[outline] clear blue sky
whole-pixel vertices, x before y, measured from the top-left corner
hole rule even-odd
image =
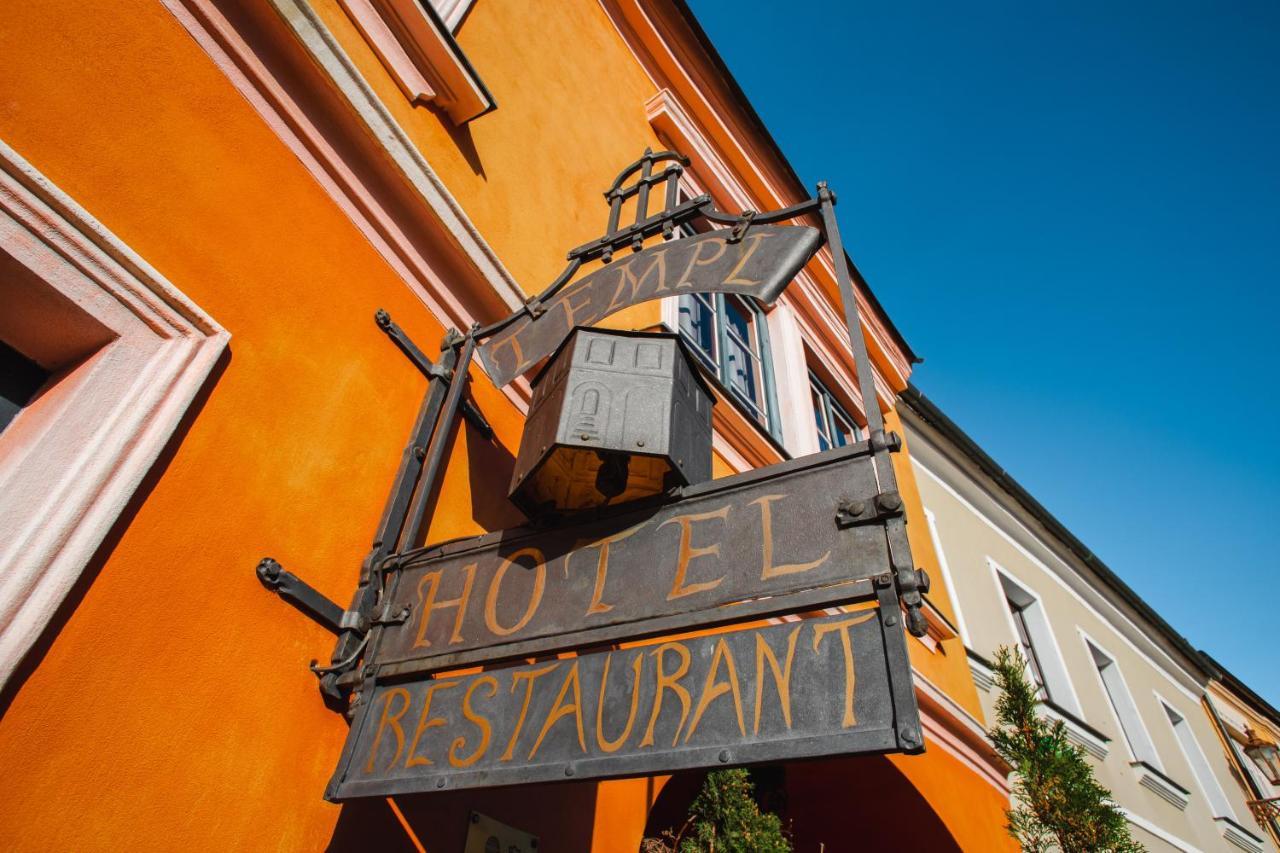
[[[907,339],[926,362],[916,370],[915,383],[1184,635],[1280,707],[1280,392],[1277,388],[1280,296],[1280,4],[1238,2],[902,3],[691,0],[694,11],[804,182],[827,179],[838,193],[846,247]]]

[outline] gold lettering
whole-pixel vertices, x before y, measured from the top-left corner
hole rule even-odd
[[[620,542],[633,535],[641,529],[644,525],[639,525],[621,533],[598,540],[582,540],[575,544],[575,549],[588,544],[599,549],[596,570],[595,582],[591,601],[586,611],[587,615],[607,612],[613,609],[613,605],[603,603],[602,599],[606,582],[611,545]],[[567,565],[570,555],[566,555],[566,577],[567,575]]]
[[[805,563],[773,565],[774,546],[772,533],[771,502],[787,497],[787,495],[766,495],[750,502],[750,505],[760,505],[763,548],[763,565],[761,579],[766,580],[781,576],[805,572],[822,565],[830,556],[830,550],[817,560]]]
[[[717,510],[676,516],[660,524],[659,528],[675,522],[680,525],[680,543],[676,571],[671,590],[667,596],[668,601],[715,588],[724,580],[725,575],[712,581],[689,584],[685,584],[686,573],[691,560],[700,556],[719,555],[720,544],[704,547],[691,547],[692,523],[717,518],[726,521],[730,508],[728,504]]]
[[[490,631],[498,636],[507,636],[525,627],[531,619],[539,606],[544,591],[546,576],[545,558],[542,552],[534,547],[526,547],[515,552],[505,559],[492,580],[485,601],[485,622]],[[536,561],[534,587],[523,616],[512,626],[506,627],[499,624],[496,611],[502,581],[508,570],[518,558],[525,555],[532,556]]]
[[[588,307],[592,303],[591,292],[587,293],[587,301],[574,305],[573,298],[579,295],[581,291],[588,288],[593,283],[591,279],[584,278],[563,292],[557,301],[559,305],[563,306],[566,325],[566,331],[570,331],[579,324],[579,312]],[[606,310],[603,315],[592,312],[585,320],[586,324],[610,313]]]
[[[511,333],[504,337],[492,340],[488,345],[490,356],[495,362],[499,360],[498,354],[503,348],[510,347],[513,359],[511,374],[518,374],[524,371],[529,365],[525,360],[524,352],[518,337],[520,331],[522,331],[530,325],[526,323],[515,328]]]
[[[616,752],[630,736],[638,709],[639,689],[644,652],[640,651],[636,656],[632,665],[634,670],[629,714],[625,728],[620,736],[615,740],[608,740],[603,733],[603,713],[606,703],[606,686],[611,662],[612,652],[607,655],[601,680],[596,719],[596,734],[597,744],[603,752],[610,753]]]
[[[492,729],[488,719],[475,713],[471,703],[472,695],[480,685],[485,684],[489,685],[489,698],[493,698],[498,690],[498,680],[492,676],[486,675],[477,678],[469,685],[464,695],[462,706],[462,715],[480,729],[480,741],[471,755],[465,758],[458,758],[458,752],[466,745],[466,739],[460,736],[452,742],[448,755],[449,764],[455,767],[467,767],[479,760],[487,750],[490,741]]]
[[[727,241],[721,237],[712,237],[698,243],[694,248],[689,263],[684,271],[677,280],[675,289],[684,289],[693,288],[697,284],[687,279],[695,266],[704,266],[715,262],[723,255],[727,247]],[[709,245],[716,249],[715,255],[708,258],[702,258],[702,252]]]
[[[849,619],[814,626],[813,651],[817,653],[822,640],[828,633],[839,632],[843,650],[845,669],[844,712],[842,726],[847,728],[856,724],[854,708],[855,674],[851,641],[848,631],[850,627],[864,622],[875,616],[876,611],[871,611]]]
[[[690,693],[677,682],[687,673],[691,660],[690,651],[681,643],[668,641],[652,652],[656,660],[656,680],[653,707],[645,734],[639,745],[641,747],[654,745],[654,728],[661,711],[664,694],[668,689],[675,693],[681,704],[681,716],[671,745],[676,746],[680,731],[689,713],[691,701]],[[664,671],[663,661],[667,651],[674,651],[681,660],[680,666],[676,672],[669,674]]]
[[[657,285],[653,289],[654,293],[666,290],[665,283],[666,271],[665,260],[666,248],[654,252],[648,268],[637,278],[631,270],[631,266],[638,266],[641,256],[636,257],[619,265],[618,269],[619,273],[617,286],[608,306],[599,316],[607,316],[614,311],[644,299],[639,296],[643,285],[656,270],[657,274]],[[629,294],[624,298],[620,298],[629,284]]]
[[[513,757],[513,752],[524,723],[530,703],[534,682],[540,677],[556,669],[560,664],[552,663],[539,669],[522,672],[517,672],[513,674],[510,692],[514,693],[518,682],[522,680],[527,680],[526,688],[520,711],[509,744],[500,758],[501,761],[508,761]]]
[[[559,719],[572,713],[575,718],[578,739],[582,752],[586,752],[584,727],[581,712],[582,705],[579,672],[579,662],[576,658],[570,667],[549,713],[528,757],[532,759],[548,732]],[[573,690],[573,703],[568,705],[562,704],[571,683]]]
[[[466,577],[461,594],[458,598],[437,602],[436,598],[442,577],[442,572],[438,570],[425,574],[418,584],[418,593],[420,604],[419,627],[414,643],[414,648],[431,646],[426,634],[432,610],[452,607],[456,607],[454,625],[449,644],[464,642],[460,632],[473,584],[476,568],[476,563],[465,566]],[[424,595],[423,588],[430,582],[430,590]]]
[[[403,688],[391,688],[384,695],[384,703],[378,729],[372,744],[364,771],[367,774],[373,771],[376,755],[385,730],[388,725],[392,727],[396,741],[396,752],[388,766],[393,766],[398,760],[404,745],[404,733],[399,722],[409,708],[412,701],[408,690]],[[390,713],[391,702],[395,698],[402,699],[402,704],[393,717]]]
[[[422,737],[428,729],[443,726],[448,722],[444,717],[430,717],[430,708],[435,691],[448,689],[458,686],[459,681],[450,682],[433,682],[426,687],[422,708],[414,736],[407,755],[405,768],[421,765],[432,765],[432,761],[424,756],[417,755],[418,745]]]
[[[780,669],[777,658],[761,632],[755,633],[756,649],[755,705],[755,717],[752,734],[759,734],[762,712],[762,702],[764,686],[764,666],[767,657],[775,685],[786,728],[791,730],[791,707],[789,689],[792,666],[798,635],[802,626],[798,625],[788,635],[785,662]]]
[[[759,284],[760,281],[737,277],[759,246],[760,242],[765,239],[774,236],[773,233],[757,231],[744,238],[744,242],[750,241],[750,245],[742,255],[737,263],[722,283],[726,285],[750,286]]]
[[[745,726],[738,679],[734,659],[724,636],[718,638],[711,662],[693,718],[685,737],[686,744],[693,735],[704,712],[714,700],[725,693],[731,692],[740,732],[745,738]],[[726,666],[729,682],[715,682],[722,660]]]

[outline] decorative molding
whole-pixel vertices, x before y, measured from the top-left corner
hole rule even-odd
[[[1049,718],[1062,721],[1068,741],[1082,748],[1087,754],[1100,761],[1105,760],[1109,752],[1109,741],[1080,723],[1068,714],[1050,705],[1041,705],[1042,713]]]
[[[1264,849],[1264,840],[1260,838],[1230,818],[1219,816],[1214,818],[1215,822],[1224,839],[1236,847],[1249,853],[1261,853]]]
[[[1184,810],[1190,801],[1190,792],[1155,768],[1141,761],[1134,761],[1129,764],[1137,772],[1140,785],[1146,788],[1179,810]]]
[[[417,0],[341,0],[342,5],[405,95],[413,103],[434,105],[444,110],[455,123],[462,124],[495,109],[496,104],[452,37],[452,29],[441,17],[431,3]],[[465,3],[451,3],[451,12],[465,12]]]
[[[457,280],[437,269],[351,164],[345,161],[312,119],[305,106],[290,93],[210,0],[161,0],[287,148],[295,154],[327,194],[442,325],[466,329],[479,320],[461,299]],[[272,0],[276,9],[360,123],[362,131],[387,155],[387,167],[395,169],[395,178],[407,184],[423,207],[421,221],[439,229],[440,244],[454,246],[477,286],[485,286],[504,310],[513,311],[524,303],[524,293],[457,202],[304,0]],[[527,411],[532,389],[523,377],[501,389],[519,411]]]
[[[966,710],[925,677],[920,671],[913,668],[913,676],[921,715],[922,727],[927,738],[941,747],[1000,792],[1003,796],[1008,797],[1011,790],[1009,775],[1012,769],[995,751],[987,739],[983,725]]]
[[[970,653],[968,657],[969,667],[975,684],[982,692],[989,693],[993,690],[995,685],[994,676],[994,672],[982,661]]]
[[[1201,849],[1182,839],[1126,808],[1120,806],[1119,810],[1128,822],[1158,838],[1183,853],[1203,853]]]
[[[442,21],[451,33],[456,33],[461,23],[474,4],[475,0],[429,0]]]
[[[229,341],[228,332],[4,142],[0,140],[0,249],[29,274],[32,286],[60,293],[68,305],[57,310],[72,323],[90,323],[104,335],[82,359],[69,366],[0,437],[0,529],[6,531],[0,553],[0,682],[6,682],[70,590],[171,437]]]

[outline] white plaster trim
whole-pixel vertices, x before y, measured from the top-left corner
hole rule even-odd
[[[294,153],[330,197],[442,325],[466,330],[477,321],[453,292],[458,284],[443,279],[319,130],[210,0],[161,0],[287,148]],[[371,135],[385,151],[426,208],[426,213],[443,227],[444,237],[459,246],[479,276],[511,311],[524,303],[521,289],[454,198],[309,7],[289,0],[272,1],[319,66],[327,73]],[[526,413],[531,396],[530,384],[522,376],[502,389],[519,411]]]
[[[1100,761],[1104,760],[1109,753],[1109,747],[1107,743],[1099,739],[1073,720],[1060,713],[1053,707],[1049,705],[1040,705],[1040,712],[1045,716],[1053,720],[1059,720],[1063,722],[1066,736],[1068,741],[1083,748],[1087,754]]]
[[[969,666],[975,685],[985,693],[990,693],[995,687],[994,672],[980,661],[969,655],[968,660]]]
[[[476,0],[429,0],[437,13],[452,33],[456,33],[462,21]]]
[[[1051,700],[1058,702],[1074,715],[1083,718],[1083,710],[1054,629],[1041,596],[1026,583],[1012,574],[988,555],[985,559],[995,579],[995,586],[1000,595],[1001,609],[1005,616],[1010,635],[1016,645],[1020,642],[1007,601],[1007,595],[1000,579],[1003,578],[1034,600],[1044,621],[1051,649],[1037,649],[1042,669],[1047,669],[1044,651],[1049,651],[1055,658],[1046,662],[1054,664],[1066,690],[1067,696],[1050,696]],[[1053,688],[1060,685],[1045,685],[1051,694]],[[1047,683],[1050,674],[1046,671],[1044,677]]]
[[[74,372],[80,377],[67,392],[57,416],[46,423],[23,421],[24,411],[0,439],[0,567],[0,683],[6,682],[46,626],[173,433],[229,341],[229,333],[4,142],[0,140],[0,246],[34,274],[116,335]]]
[[[1127,808],[1121,806],[1119,810],[1130,823],[1159,838],[1184,853],[1204,853],[1201,849],[1163,829],[1152,822],[1138,815]]]
[[[955,584],[936,524],[936,516],[929,508],[922,505],[927,525],[951,606],[955,618],[958,631],[963,644],[967,648],[973,648],[964,616],[960,606]]]
[[[997,763],[999,759],[990,747],[982,724],[949,696],[925,677],[920,671],[913,668],[913,677],[917,695],[921,705],[921,723],[925,736],[1007,797],[1011,790],[1009,777]],[[971,742],[979,742],[991,750],[985,757],[963,740],[944,723],[941,717],[931,712],[930,708],[938,708],[951,722],[951,727],[959,726]]]
[[[1130,764],[1138,775],[1139,785],[1151,791],[1180,811],[1185,810],[1190,800],[1189,793],[1174,787],[1159,775],[1141,763],[1135,761]]]
[[[1235,823],[1237,817],[1225,788],[1197,738],[1191,723],[1192,719],[1205,720],[1203,705],[1197,702],[1195,711],[1188,714],[1180,710],[1157,691],[1152,692],[1163,711],[1175,741],[1183,754],[1190,772],[1202,794],[1210,811],[1215,818],[1226,818]],[[1191,749],[1187,748],[1178,734],[1177,727],[1170,715],[1170,711],[1180,718],[1190,739]],[[1197,757],[1203,764],[1203,769],[1209,774],[1206,780],[1197,769]],[[1213,802],[1220,797],[1221,807]]]
[[[951,496],[1073,597],[1077,602],[1102,623],[1110,625],[1120,623],[1129,627],[1135,633],[1141,635],[1144,631],[1110,602],[1115,615],[1111,617],[1105,616],[1043,561],[1032,553],[920,460],[918,454],[913,454],[912,463]],[[1156,663],[1151,657],[1134,643],[1127,634],[1113,628],[1117,637],[1188,699],[1198,702],[1198,697],[1186,687],[1173,678],[1169,671],[1177,672],[1193,685],[1199,683],[1192,675],[1171,659],[1167,667]],[[1038,537],[1009,513],[1009,519],[1029,537],[1039,541]],[[1066,569],[1079,576],[1071,567],[1064,564]],[[1162,656],[1168,657],[1162,650],[1158,650]],[[1082,578],[1086,584],[1093,585]]]
[[[413,103],[432,104],[444,110],[455,124],[462,124],[478,117],[493,108],[494,104],[460,54],[450,35],[452,29],[442,20],[439,25],[418,0],[339,0],[406,97]],[[441,23],[448,32],[442,32]]]
[[[1264,849],[1264,842],[1262,838],[1254,835],[1247,829],[1229,818],[1219,816],[1214,818],[1220,832],[1227,841],[1238,848],[1249,853],[1261,853]]]
[[[1085,648],[1086,660],[1094,669],[1098,686],[1109,709],[1128,753],[1133,761],[1146,760],[1136,754],[1131,742],[1131,736],[1119,715],[1115,702],[1102,677],[1102,672],[1097,666],[1090,645],[1111,660],[1111,666],[1115,666],[1118,679],[1134,705],[1138,725],[1152,751],[1152,764],[1162,772],[1166,772],[1149,730],[1126,679],[1116,656],[1079,626],[1075,626]]]

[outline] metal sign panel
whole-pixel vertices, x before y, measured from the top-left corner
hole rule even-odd
[[[906,694],[894,690],[891,643],[903,643],[894,596],[892,614],[872,609],[583,655],[467,675],[378,685],[356,718],[345,755],[327,794],[329,799],[649,773],[820,756],[921,748],[908,669]]]
[[[799,611],[870,595],[871,578],[891,571],[884,521],[886,500],[879,495],[868,442],[685,488],[673,499],[632,502],[610,515],[544,530],[517,529],[456,541],[404,558],[392,585],[387,613],[407,613],[406,620],[383,629],[374,657],[382,676],[400,675],[731,621],[775,613]],[[861,514],[836,521],[840,505],[861,507]]]
[[[476,350],[493,383],[501,387],[556,350],[575,327],[590,325],[620,310],[645,301],[683,293],[719,291],[753,297],[770,304],[816,250],[822,240],[817,229],[806,226],[779,226],[755,225],[734,243],[728,230],[715,231],[659,244],[614,262],[567,285],[543,307],[537,318],[523,317],[504,328]]]

